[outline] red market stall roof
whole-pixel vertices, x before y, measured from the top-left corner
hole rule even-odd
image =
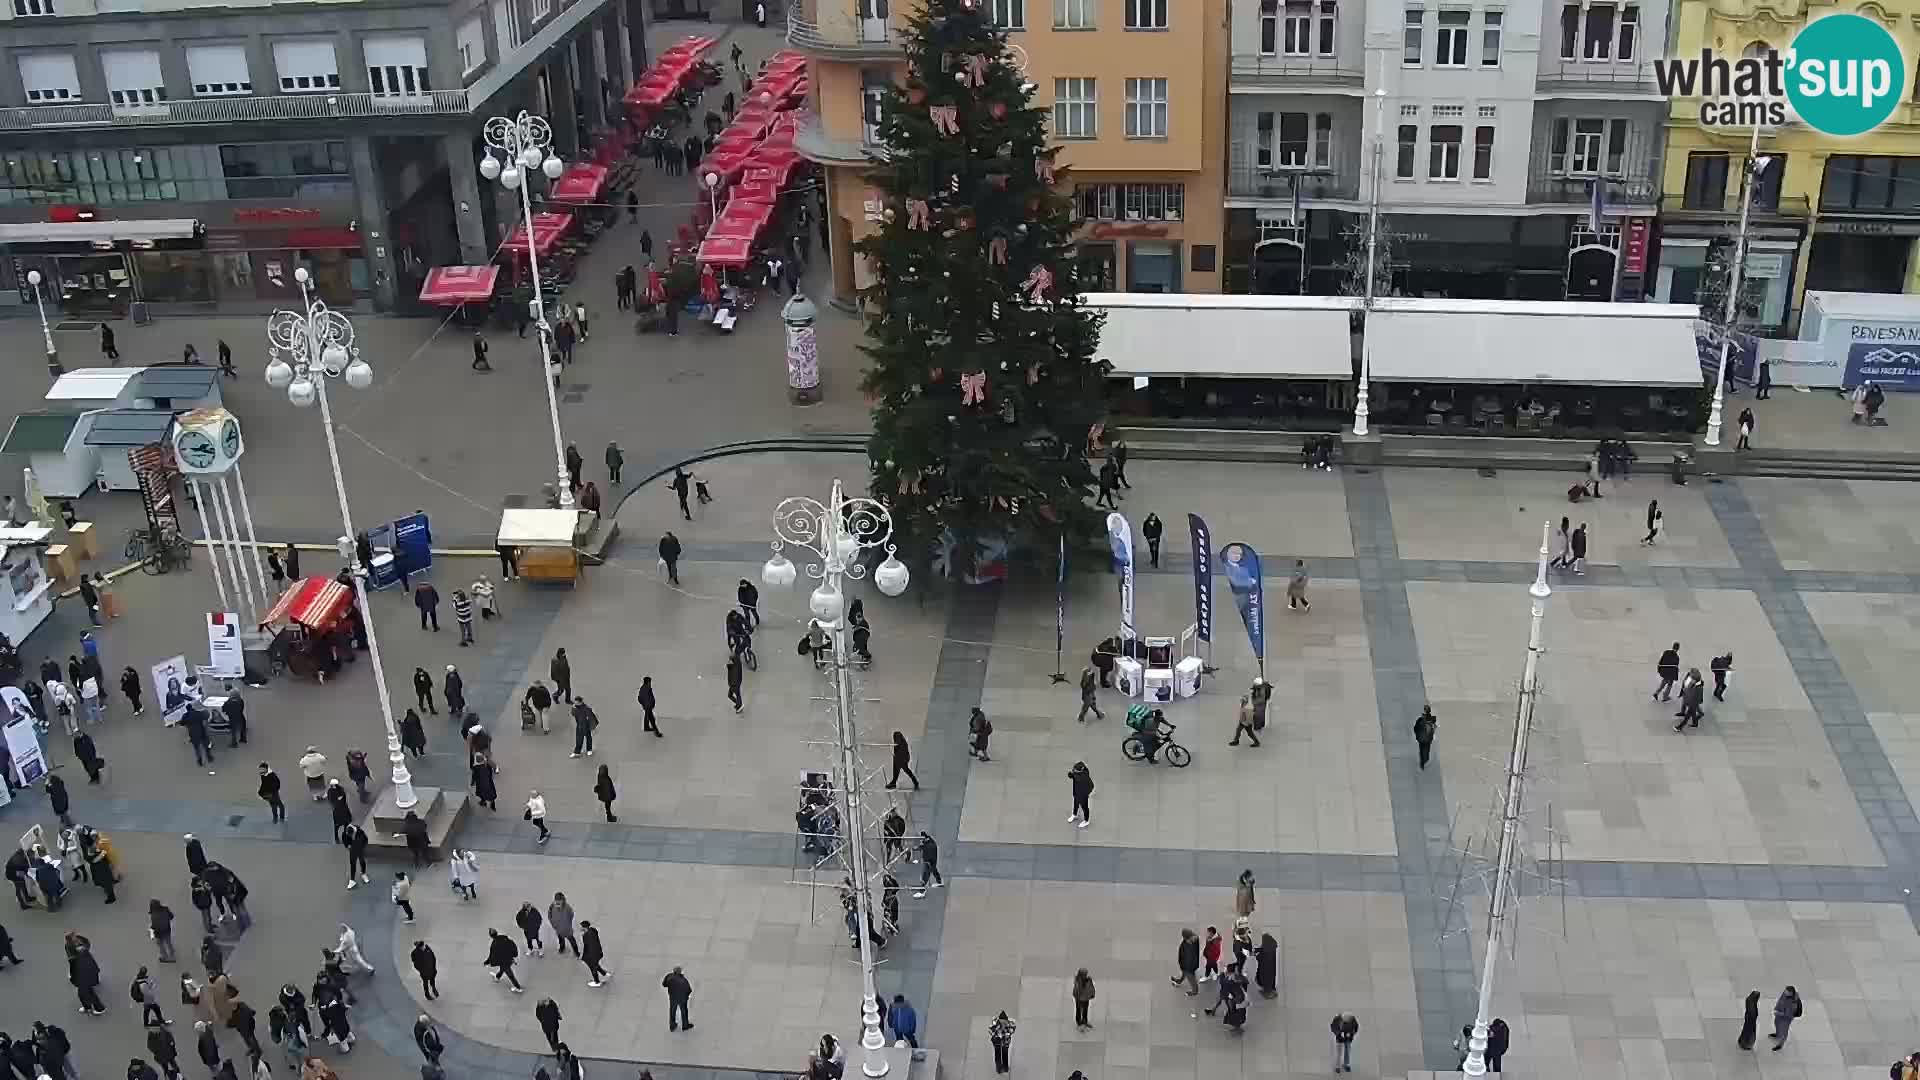
[[[736,202],[747,202],[771,204],[777,201],[778,189],[775,184],[764,181],[747,182],[743,181],[732,188],[729,194],[729,207]]]
[[[736,143],[731,145],[717,145],[714,150],[700,160],[699,169],[702,176],[709,172],[716,172],[726,178],[740,170],[754,150],[752,143]]]
[[[773,209],[770,204],[758,202],[737,202],[730,202],[709,230],[707,237],[732,236],[750,239],[756,236],[771,220]]]
[[[756,164],[749,162],[742,173],[741,184],[768,184],[777,187],[787,180],[787,170]]]
[[[553,202],[581,204],[593,201],[599,197],[611,172],[607,166],[586,163],[572,165],[558,180],[553,182],[548,198]]]
[[[438,267],[429,271],[418,299],[425,303],[444,306],[486,301],[491,298],[501,270],[495,265]]]
[[[335,578],[309,577],[288,588],[263,618],[260,625],[265,626],[290,621],[312,629],[327,630],[346,614],[353,601],[353,592]]]
[[[718,42],[718,38],[695,35],[688,37],[662,51],[659,59],[664,60],[670,58],[697,57],[714,47]]]
[[[800,160],[799,153],[790,147],[779,146],[770,142],[761,145],[747,159],[744,164],[748,167],[768,168],[780,171],[783,176],[791,171]]]
[[[751,239],[743,237],[710,235],[700,246],[697,258],[701,264],[726,268],[744,268],[750,264]]]
[[[538,254],[544,254],[552,249],[572,223],[572,215],[567,213],[540,212],[533,214],[533,251]],[[527,226],[523,223],[516,227],[503,246],[503,250],[516,255],[526,254],[528,247]]]

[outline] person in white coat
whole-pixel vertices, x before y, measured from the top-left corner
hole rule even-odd
[[[345,922],[339,924],[340,930],[336,951],[344,967],[357,967],[372,975],[375,971],[374,966],[367,962],[359,947],[356,932]]]
[[[539,833],[537,843],[545,844],[551,836],[545,822],[547,812],[545,799],[537,789],[531,791],[522,817],[534,825]]]
[[[452,886],[461,893],[462,899],[469,900],[477,898],[478,868],[473,852],[469,850],[455,850],[449,860],[449,872]]]
[[[489,620],[499,615],[495,597],[495,588],[487,576],[481,575],[469,588],[469,593],[483,620]]]

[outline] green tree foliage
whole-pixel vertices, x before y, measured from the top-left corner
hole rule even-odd
[[[929,0],[908,34],[908,78],[884,100],[880,131],[888,155],[869,180],[880,192],[883,222],[857,249],[870,260],[877,283],[866,291],[869,368],[862,385],[873,405],[874,433],[869,447],[874,495],[887,501],[908,550],[924,555],[951,539],[955,570],[967,570],[985,544],[1004,540],[1014,554],[1050,558],[1062,534],[1075,546],[1097,534],[1102,516],[1088,505],[1093,477],[1087,460],[1090,429],[1102,421],[1104,366],[1094,360],[1102,315],[1080,306],[1083,281],[1072,245],[1072,204],[1047,143],[1047,115],[980,0]]]

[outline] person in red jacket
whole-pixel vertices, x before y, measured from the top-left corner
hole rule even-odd
[[[1202,953],[1204,964],[1204,973],[1200,981],[1205,982],[1217,978],[1219,974],[1219,962],[1223,947],[1223,941],[1216,926],[1208,926]]]

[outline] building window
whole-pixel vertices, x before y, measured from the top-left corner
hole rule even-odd
[[[495,30],[496,46],[503,55],[518,47],[522,42],[522,32],[517,9],[509,0],[491,0],[490,9]]]
[[[1496,128],[1492,126],[1480,126],[1475,128],[1475,137],[1473,167],[1473,179],[1482,181],[1491,179],[1491,171],[1493,151]]]
[[[1403,24],[1403,66],[1417,66],[1421,64],[1424,26],[1424,12],[1422,8],[1416,6],[1405,8]]]
[[[1333,115],[1325,113],[1315,114],[1314,123],[1313,166],[1317,169],[1327,169],[1331,166],[1332,128]]]
[[[1444,10],[1439,12],[1434,62],[1436,66],[1449,67],[1465,66],[1467,62],[1469,29],[1472,12],[1461,10]]]
[[[1820,197],[1822,209],[1842,210],[1920,212],[1920,157],[1878,157],[1834,155],[1827,158]],[[1756,189],[1756,205],[1765,185],[1771,184],[1777,193],[1780,178],[1784,173],[1784,164],[1776,154],[1775,159],[1762,175],[1763,188]]]
[[[1274,114],[1270,112],[1260,112],[1256,119],[1256,166],[1261,169],[1273,168],[1274,163]]]
[[[1554,120],[1549,164],[1551,173],[1564,176],[1587,177],[1602,175],[1616,177],[1624,175],[1629,126],[1627,119],[1577,118],[1560,117]]]
[[[1564,60],[1582,59],[1592,61],[1633,60],[1637,46],[1639,9],[1633,4],[1618,6],[1608,1],[1584,5],[1571,1],[1562,6],[1560,29],[1560,58]]]
[[[529,7],[530,21],[536,24],[551,13],[553,6],[553,0],[530,0]]]
[[[290,93],[323,92],[341,88],[333,42],[329,40],[295,40],[274,42],[273,53],[281,91]]]
[[[363,52],[368,70],[369,88],[373,95],[386,97],[423,95],[430,92],[425,40],[417,37],[378,37],[366,39],[363,44]]]
[[[1309,147],[1309,115],[1305,113],[1289,113],[1279,114],[1279,131],[1278,162],[1282,168],[1298,170],[1306,166]]]
[[[102,50],[100,58],[111,104],[124,108],[136,108],[164,104],[167,99],[158,51],[144,49],[124,50]]]
[[[56,14],[54,0],[14,0],[13,6],[17,17],[50,16]]]
[[[1279,25],[1278,0],[1261,0],[1260,13],[1261,55],[1277,55]]]
[[[1787,154],[1772,153],[1764,156],[1767,164],[1763,171],[1749,181],[1753,184],[1753,208],[1778,211],[1783,178],[1787,165]],[[1902,193],[1896,191],[1894,196],[1896,200],[1895,209],[1913,208],[1920,205],[1920,200],[1910,191]],[[1889,188],[1912,188],[1912,180],[1903,183],[1896,179]],[[1897,164],[1901,159],[1881,159]]]
[[[1182,220],[1184,208],[1184,186],[1179,184],[1097,184],[1078,186],[1075,191],[1077,213],[1080,220],[1143,220],[1176,222]]]
[[[456,38],[461,60],[463,75],[472,73],[484,64],[487,60],[485,41],[484,25],[480,17],[476,15],[465,20],[458,26]]]
[[[1054,28],[1076,30],[1093,29],[1096,25],[1095,13],[1097,0],[1054,0]]]
[[[1464,117],[1465,106],[1457,104],[1437,104],[1432,107],[1431,114],[1434,119],[1451,119]]]
[[[1572,151],[1568,171],[1572,176],[1592,176],[1599,173],[1602,141],[1604,136],[1604,121],[1599,119],[1580,118],[1573,121]]]
[[[1168,28],[1168,0],[1125,0],[1126,19],[1125,24],[1126,29],[1143,30],[1163,30]]]
[[[1429,130],[1429,180],[1459,180],[1462,127],[1457,125],[1434,125]]]
[[[1478,105],[1477,115],[1481,119],[1494,119],[1497,115],[1497,106],[1493,105]]]
[[[864,72],[862,76],[862,91],[863,135],[865,143],[872,146],[884,145],[881,133],[884,104],[892,87],[891,79],[883,72]]]
[[[1500,63],[1503,12],[1496,10],[1490,10],[1483,13],[1483,29],[1481,63],[1483,67],[1498,67]]]
[[[1725,208],[1729,159],[1728,154],[1715,152],[1691,152],[1688,156],[1682,207],[1687,209],[1719,211]]]
[[[1403,118],[1417,118],[1420,114],[1420,107],[1416,104],[1402,104],[1400,107],[1400,116]]]
[[[1003,28],[1017,30],[1025,29],[1025,0],[993,0],[992,9],[995,24]]]
[[[1416,145],[1418,129],[1416,125],[1404,124],[1398,127],[1397,142],[1396,179],[1412,179],[1415,175]]]
[[[17,65],[26,99],[29,103],[40,104],[75,101],[80,98],[77,70],[73,55],[66,53],[29,53],[18,56]]]
[[[1055,78],[1054,135],[1059,139],[1091,139],[1097,137],[1097,112],[1096,79],[1083,77]]]
[[[1126,136],[1130,138],[1166,138],[1168,134],[1168,80],[1164,78],[1128,78],[1126,82]]]
[[[1619,26],[1615,59],[1620,60],[1630,60],[1634,58],[1637,41],[1639,10],[1637,5],[1627,4],[1622,9]]]
[[[1325,57],[1334,57],[1338,14],[1336,0],[1320,0],[1318,7],[1317,32],[1317,53]]]
[[[190,82],[195,96],[228,96],[247,95],[253,92],[245,45],[201,45],[189,46],[185,50]]]
[[[1311,0],[1287,0],[1282,30],[1282,54],[1290,56],[1306,56],[1312,53],[1313,10]]]

